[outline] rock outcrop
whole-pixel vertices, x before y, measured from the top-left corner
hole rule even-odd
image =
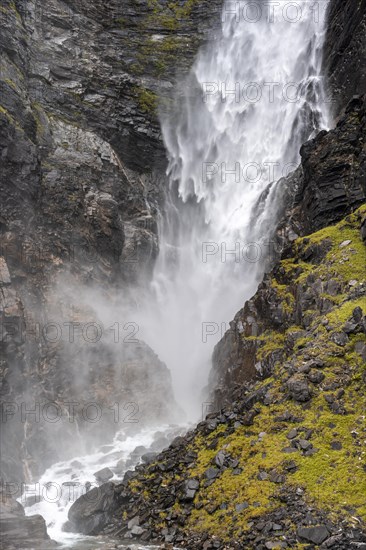
[[[326,73],[329,95],[331,99],[330,106],[334,116],[338,116],[354,95],[366,94],[366,0],[330,0],[327,15],[327,31],[324,49],[324,69]]]
[[[285,249],[296,236],[309,234],[335,223],[362,204],[366,202],[365,155],[366,121],[366,105],[365,98],[358,98],[351,101],[347,108],[346,113],[335,129],[328,132],[321,132],[315,139],[308,142],[301,148],[302,166],[294,175],[283,182],[287,189],[287,207],[283,222],[279,224],[278,235],[279,242],[285,247],[284,258],[290,253]],[[293,286],[287,289],[283,287],[280,301],[277,289],[270,285],[266,277],[256,295],[248,301],[232,322],[231,328],[217,345],[213,355],[213,367],[210,377],[210,384],[225,402],[230,402],[234,388],[256,376],[257,371],[270,371],[277,358],[275,354],[267,358],[266,365],[261,364],[257,357],[257,337],[267,329],[282,327],[286,325],[286,312],[296,300],[297,313],[292,322],[301,326],[303,322],[303,309],[297,289]],[[310,252],[321,262],[328,251],[326,241]],[[328,281],[334,292],[339,292],[334,279]],[[319,290],[320,294],[328,292],[324,289],[327,282],[322,282],[323,290]],[[312,292],[311,298],[304,295],[313,304],[314,297]],[[356,259],[352,255],[347,261],[351,263]],[[329,271],[329,278],[333,278],[333,271]]]
[[[29,516],[25,516],[24,510],[21,504],[12,499],[10,495],[2,493],[0,497],[0,508],[1,548],[6,548],[10,550],[24,549],[32,547],[33,548],[48,550],[58,546],[56,542],[51,541],[47,533],[45,521],[40,515]]]
[[[170,378],[167,368],[143,342],[136,342],[137,328],[133,318],[117,315],[130,300],[128,288],[150,278],[158,250],[157,233],[157,213],[164,201],[166,160],[157,115],[158,109],[169,110],[172,87],[191,64],[197,49],[219,24],[221,1],[187,1],[182,3],[142,0],[138,2],[69,0],[29,1],[5,0],[0,7],[1,36],[0,99],[0,192],[2,199],[0,227],[1,286],[1,403],[6,409],[3,435],[5,443],[0,472],[3,481],[21,482],[26,476],[36,475],[57,458],[59,426],[43,420],[34,422],[30,412],[26,422],[19,416],[22,405],[28,412],[51,402],[59,406],[68,426],[67,439],[75,445],[75,425],[67,420],[67,402],[76,401],[75,420],[88,432],[107,435],[113,426],[106,420],[96,426],[84,421],[81,411],[86,403],[95,402],[104,411],[116,402],[123,406],[131,402],[139,407],[140,419],[154,419],[174,410]],[[93,345],[93,330],[85,338],[85,328],[94,324],[103,329],[101,344]],[[114,312],[104,328],[102,312],[108,308]],[[109,331],[118,321],[120,333],[116,343],[114,331]],[[75,333],[70,342],[70,326]]]

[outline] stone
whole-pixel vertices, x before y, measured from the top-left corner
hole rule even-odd
[[[134,471],[130,470],[129,470],[125,472],[123,479],[123,481],[128,481],[133,478],[135,477],[136,473]]]
[[[325,376],[323,372],[316,370],[318,371],[312,371],[308,376],[309,381],[317,385],[321,383],[325,378]]]
[[[146,464],[151,464],[156,458],[158,454],[157,452],[149,452],[147,453],[146,453],[141,456],[141,460]]]
[[[296,428],[294,428],[290,430],[286,436],[289,440],[296,438],[298,434],[298,432]]]
[[[312,443],[309,441],[304,439],[300,439],[298,443],[299,447],[303,450],[307,450],[313,447]]]
[[[225,462],[226,456],[225,452],[221,451],[219,451],[215,457],[215,459],[214,460],[217,467],[222,468]]]
[[[94,475],[98,482],[104,483],[110,480],[114,475],[110,468],[104,468],[94,473]]]
[[[7,264],[4,258],[0,256],[0,285],[2,286],[11,284],[11,280]]]
[[[236,512],[240,512],[248,508],[249,506],[248,502],[244,502],[240,504],[237,504],[235,507]]]
[[[311,399],[311,394],[308,382],[306,378],[302,375],[296,374],[287,381],[287,385],[289,392],[291,396],[295,401],[301,402],[305,402]]]
[[[339,346],[343,347],[348,343],[349,339],[346,333],[342,332],[336,332],[331,335],[331,340],[336,344]]]
[[[348,246],[350,244],[351,244],[352,241],[350,240],[346,240],[342,242],[339,246],[339,248],[344,248]]]
[[[139,516],[135,516],[135,517],[130,520],[129,520],[127,525],[129,530],[132,530],[133,527],[140,524],[140,520]]]
[[[186,485],[188,489],[194,490],[198,490],[200,485],[199,480],[194,478],[187,480]]]
[[[212,480],[216,478],[219,474],[219,470],[217,468],[209,467],[205,472],[205,476],[208,480]]]
[[[339,441],[332,441],[330,445],[332,450],[342,450],[343,447],[341,442]]]
[[[352,316],[353,320],[357,323],[360,323],[362,319],[363,315],[363,311],[362,311],[361,307],[357,306],[353,311]]]
[[[268,541],[266,542],[265,543],[265,548],[268,550],[284,548],[288,547],[287,546],[287,544],[283,541]]]
[[[138,525],[134,525],[132,529],[131,530],[131,534],[134,536],[141,536],[144,532],[145,531],[142,527]]]
[[[318,545],[322,544],[330,535],[330,534],[326,526],[322,525],[310,527],[301,527],[297,529],[297,534],[300,540],[304,540],[311,543]]]
[[[118,506],[118,502],[115,493],[115,486],[111,481],[98,487],[92,489],[87,493],[78,498],[72,505],[68,512],[68,518],[75,530],[85,535],[89,535],[98,534],[110,519],[112,514]]]

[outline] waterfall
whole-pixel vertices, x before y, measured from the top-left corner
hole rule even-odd
[[[327,2],[300,0],[293,2],[226,2],[223,9],[221,33],[217,40],[202,48],[186,80],[177,87],[175,112],[168,117],[162,117],[162,128],[169,161],[166,209],[160,220],[160,251],[150,290],[137,316],[140,337],[150,345],[171,370],[176,396],[181,405],[194,420],[208,409],[202,390],[207,382],[213,348],[244,301],[252,296],[264,271],[275,225],[282,178],[298,166],[300,145],[329,123],[321,73],[321,55],[325,30],[325,13]],[[41,495],[36,499],[31,484],[22,497],[28,514],[40,513],[46,518],[51,536],[62,542],[65,548],[97,548],[100,542],[63,531],[72,501],[69,495],[70,487],[79,494],[85,493],[85,483],[93,480],[95,471],[102,467],[113,468],[113,480],[121,479],[126,469],[138,462],[136,456],[129,467],[128,459],[134,456],[134,449],[144,444],[148,448],[160,433],[151,428],[131,436],[118,432],[110,445],[101,447],[91,454],[56,464],[47,470],[39,481]],[[62,496],[54,501],[43,497],[43,493],[51,481]],[[177,433],[168,424],[160,428],[170,441]],[[118,469],[117,457],[122,457],[122,466]]]
[[[254,292],[265,268],[265,259],[271,246],[270,237],[276,223],[276,197],[282,178],[295,169],[299,162],[299,149],[302,143],[329,125],[321,72],[322,48],[324,38],[326,2],[303,0],[295,2],[226,2],[223,7],[221,36],[201,49],[187,79],[177,87],[175,114],[162,118],[162,129],[169,160],[168,174],[170,183],[165,214],[160,222],[160,251],[152,284],[153,294],[139,321],[146,340],[171,369],[177,398],[184,408],[197,417],[203,398],[201,391],[207,380],[212,350],[236,312]],[[280,181],[266,193],[257,218],[253,219],[254,207],[269,184]]]

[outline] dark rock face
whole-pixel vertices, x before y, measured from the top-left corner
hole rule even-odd
[[[364,149],[366,134],[366,95],[352,100],[347,107],[345,115],[338,123],[335,129],[327,133],[323,131],[313,140],[306,143],[301,149],[303,176],[295,202],[295,207],[298,211],[298,218],[302,229],[300,234],[310,233],[336,222],[346,214],[366,201],[366,157]]]
[[[354,94],[366,94],[366,0],[331,0],[329,4],[327,19],[327,31],[324,49],[324,69],[327,75],[329,92],[332,99],[330,106],[335,116],[339,114]]]
[[[1,548],[15,548],[19,549],[32,547],[46,550],[58,546],[55,542],[50,540],[48,536],[44,519],[39,515],[29,516],[25,516],[23,507],[17,502],[10,497],[2,494],[0,498],[0,510]]]
[[[107,308],[118,295],[128,300],[128,288],[150,278],[158,250],[157,233],[157,213],[164,200],[166,160],[157,117],[158,109],[168,110],[172,86],[190,66],[199,46],[219,24],[221,0],[192,2],[186,4],[142,1],[112,2],[77,0],[40,2],[35,0],[29,2],[4,0],[0,9],[1,36],[0,115],[0,190],[2,205],[0,224],[1,308],[1,403],[9,403],[18,413],[23,403],[29,411],[39,404],[58,401],[68,424],[64,402],[77,401],[76,415],[83,428],[94,438],[117,427],[110,419],[96,425],[83,421],[81,410],[84,403],[95,402],[105,411],[116,403],[137,405],[143,417],[159,418],[174,409],[169,371],[143,341],[121,346],[118,352],[106,343],[98,344],[98,351],[83,338],[73,347],[68,340],[51,342],[41,329],[51,320],[60,326],[101,321],[89,308],[94,306],[96,288],[104,288]],[[59,429],[42,420],[31,428],[10,411],[1,433],[5,442],[0,471],[3,480],[21,482],[24,478],[22,459],[26,456],[26,468],[35,476],[56,459]],[[82,290],[87,289],[92,297],[81,305],[75,317],[75,305]],[[75,441],[75,432],[69,422],[65,449]],[[163,105],[157,106],[158,94]]]
[[[88,492],[77,500],[71,507],[69,511],[68,518],[76,532],[80,532],[86,535],[90,535],[97,534],[103,528],[110,518],[117,505],[115,494],[115,485],[112,483],[106,483],[98,487],[93,489]]]

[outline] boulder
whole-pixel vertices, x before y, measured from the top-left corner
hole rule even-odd
[[[94,473],[94,475],[98,482],[105,483],[110,480],[113,476],[114,475],[112,471],[108,468],[106,467]]]
[[[289,392],[291,396],[295,401],[302,402],[306,402],[311,398],[311,394],[308,382],[305,376],[298,374],[296,374],[287,381],[287,385]]]
[[[117,507],[117,500],[115,490],[115,486],[111,481],[89,491],[74,502],[69,511],[68,518],[76,532],[80,532],[86,535],[97,535],[106,524]]]
[[[322,544],[330,535],[330,534],[326,526],[322,525],[307,527],[302,527],[298,528],[297,533],[299,539],[308,542],[318,545]]]

